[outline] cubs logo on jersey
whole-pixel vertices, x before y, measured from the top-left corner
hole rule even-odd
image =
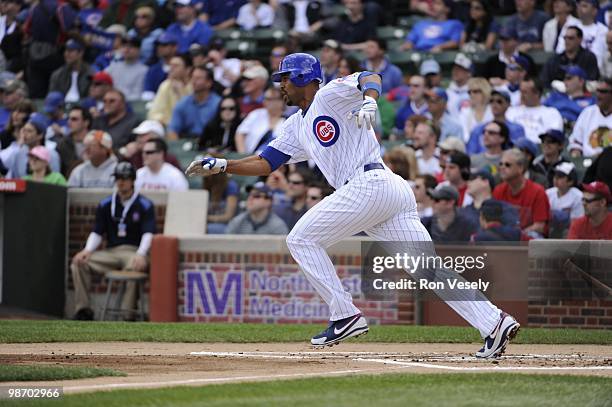
[[[315,136],[321,145],[325,147],[328,147],[334,144],[338,139],[340,135],[340,128],[336,120],[329,116],[324,115],[316,117],[313,123],[313,131]]]

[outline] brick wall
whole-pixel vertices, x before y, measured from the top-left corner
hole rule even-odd
[[[612,241],[534,241],[529,247],[529,326],[542,327],[612,328],[612,296],[604,286],[612,286]]]
[[[314,290],[289,254],[269,253],[210,253],[198,251],[181,252],[180,258],[178,290],[179,320],[194,322],[307,323],[325,323],[329,317],[329,310],[327,306]],[[414,318],[412,297],[404,295],[399,300],[379,301],[369,301],[364,298],[360,286],[360,257],[349,255],[332,256],[332,261],[336,264],[339,277],[352,295],[356,306],[362,310],[371,324],[413,324]]]
[[[561,327],[584,328],[612,328],[612,301],[600,300],[564,300],[552,301],[529,301],[529,326],[538,327]]]
[[[179,272],[179,317],[181,321],[276,322],[324,322],[327,318],[326,309],[321,308],[316,315],[287,317],[285,308],[274,314],[283,305],[293,301],[325,306],[317,295],[312,292],[284,293],[252,287],[248,278],[250,274],[257,273],[277,278],[304,278],[286,249],[283,238],[269,238],[264,241],[258,236],[246,237],[241,235],[240,239],[219,240],[206,238],[193,240],[186,248],[181,248]],[[569,252],[576,264],[593,276],[609,285],[612,280],[612,242],[598,242],[584,243],[546,240],[530,242],[529,251],[516,255],[529,256],[528,266],[529,280],[528,325],[536,327],[612,328],[612,298],[597,290],[581,276],[563,266]],[[110,190],[85,191],[71,190],[69,196],[68,248],[70,257],[80,250],[93,226],[97,204]],[[373,324],[413,324],[416,318],[414,301],[410,293],[400,293],[397,301],[378,302],[365,300],[359,292],[352,292],[355,302],[365,313]],[[224,278],[232,273],[241,275],[242,313],[238,316],[232,307],[227,307],[227,315],[217,315],[212,308],[208,314],[203,312],[201,300],[203,295],[214,302],[213,294],[222,296],[216,302],[222,302]],[[337,266],[340,277],[348,280],[360,270],[359,246],[334,248],[332,259]],[[150,195],[156,205],[157,230],[163,231],[166,205],[165,195]],[[268,297],[270,310],[266,315],[254,315],[248,312],[254,298]],[[102,277],[93,279],[94,307],[100,307],[106,287]],[[194,308],[191,313],[187,312],[187,282],[185,276],[192,272],[191,292]],[[66,315],[72,315],[70,300],[73,287],[69,270],[66,271],[68,289]],[[215,293],[211,292],[206,277],[210,274],[216,287]],[[204,286],[203,294],[197,285],[200,280]],[[576,253],[576,244],[583,250]],[[230,289],[228,295],[235,295]]]

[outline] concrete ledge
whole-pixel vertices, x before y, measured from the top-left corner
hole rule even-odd
[[[104,198],[112,194],[113,190],[109,188],[70,188],[68,191],[68,204],[89,204],[96,205]],[[153,191],[143,191],[141,194],[152,200],[155,205],[166,205],[168,193],[167,192]]]

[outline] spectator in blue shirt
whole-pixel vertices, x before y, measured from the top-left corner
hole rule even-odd
[[[99,2],[98,0],[82,0],[78,3],[80,4],[80,9],[78,13],[78,18],[81,26],[88,26],[92,28],[96,28],[99,24],[103,16],[103,12],[98,8]]]
[[[408,98],[405,102],[399,109],[396,114],[395,127],[398,129],[403,129],[407,119],[414,115],[425,115],[428,111],[428,106],[425,97],[425,80],[422,76],[414,75],[410,79],[409,83],[410,89]]]
[[[525,137],[525,134],[523,126],[517,123],[507,121],[505,115],[510,105],[511,101],[510,94],[504,91],[495,90],[491,92],[490,106],[494,117],[494,121],[504,123],[508,129],[511,143],[514,143],[520,139]],[[479,154],[485,151],[483,140],[484,130],[487,123],[475,127],[470,134],[470,137],[466,146],[466,150],[469,155]]]
[[[206,21],[215,30],[230,28],[235,26],[238,13],[238,11],[242,5],[246,4],[246,0],[207,0],[204,4],[200,18],[202,21]]]
[[[437,52],[448,50],[457,49],[459,45],[463,31],[463,24],[457,20],[449,20],[448,16],[451,11],[453,0],[433,0],[432,5],[433,19],[428,19],[420,21],[415,25],[406,38],[406,42],[401,47],[402,50],[411,50]]]
[[[170,68],[170,61],[177,53],[177,48],[178,40],[176,36],[170,33],[166,32],[158,37],[155,43],[156,53],[158,60],[155,64],[151,65],[147,72],[144,82],[143,97],[144,100],[152,100],[162,82],[167,79]]]
[[[402,84],[402,72],[397,66],[392,64],[385,55],[387,49],[384,41],[379,39],[371,39],[366,41],[365,50],[366,59],[363,63],[363,67],[368,71],[380,73],[382,77],[382,92],[385,94],[394,88]]]
[[[175,4],[176,18],[176,22],[172,24],[167,28],[166,32],[170,33],[177,37],[178,41],[178,53],[188,53],[190,45],[196,43],[204,45],[208,44],[214,32],[208,23],[198,20],[195,7],[196,0],[177,0]]]
[[[553,91],[544,102],[544,105],[556,108],[561,114],[564,120],[568,122],[575,122],[577,118],[584,108],[593,104],[597,101],[591,94],[586,93],[586,86],[587,74],[583,69],[575,65],[571,65],[564,68],[565,74],[564,80],[565,88],[565,92]]]
[[[208,69],[204,67],[194,67],[192,73],[191,82],[193,90],[193,94],[187,96],[180,100],[175,107],[169,125],[168,140],[175,140],[179,138],[199,138],[207,124],[214,118],[217,112],[221,97],[212,91],[213,81],[213,73]]]
[[[517,13],[509,18],[507,25],[515,28],[520,45],[518,49],[522,52],[526,52],[533,49],[543,49],[543,31],[545,23],[551,18],[545,12],[535,9],[536,0],[516,0],[516,7]]]

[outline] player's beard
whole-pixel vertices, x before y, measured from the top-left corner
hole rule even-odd
[[[284,103],[288,106],[295,106],[295,105],[290,98],[287,93],[281,93]]]

